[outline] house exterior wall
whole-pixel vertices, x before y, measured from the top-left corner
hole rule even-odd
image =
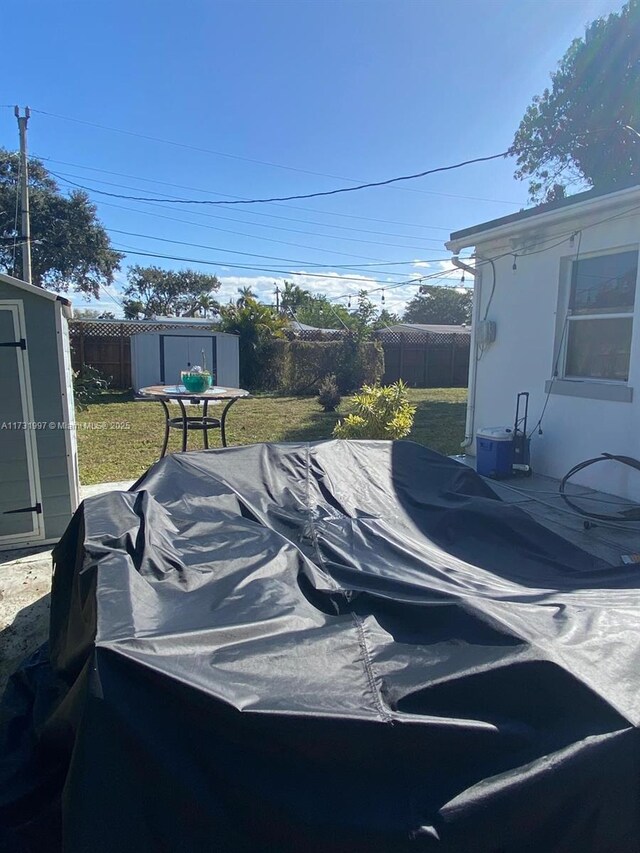
[[[66,421],[66,409],[62,397],[65,390],[62,386],[59,363],[58,332],[55,318],[60,307],[56,302],[18,288],[0,279],[0,299],[22,301],[25,319],[27,348],[33,405],[34,421],[46,423]],[[63,429],[42,428],[35,431],[44,526],[45,540],[53,540],[59,538],[66,528],[75,508],[70,481],[67,444],[70,438]]]
[[[531,222],[531,229],[498,241],[484,243],[477,237],[476,251],[479,258],[493,258],[506,252],[517,253],[515,271],[513,253],[495,261],[496,285],[486,318],[497,323],[496,341],[477,352],[474,433],[481,427],[513,426],[516,393],[530,391],[529,432],[533,429],[542,413],[555,365],[565,322],[571,264],[579,252],[580,259],[614,250],[638,250],[640,239],[640,210],[603,223],[599,221],[616,215],[615,211],[586,213],[560,225],[542,227]],[[617,391],[631,400],[597,399],[612,394],[611,383],[572,380],[569,390],[584,396],[567,396],[557,392],[563,384],[554,380],[542,424],[543,436],[535,431],[531,439],[532,466],[536,472],[560,479],[574,464],[607,452],[640,458],[640,283],[637,283],[628,387]],[[620,464],[605,462],[589,468],[577,475],[573,481],[640,502],[640,473]],[[492,287],[492,268],[483,263],[477,317],[484,318]],[[583,229],[570,244],[566,234]],[[553,234],[566,241],[553,248]],[[475,452],[475,441],[469,450]]]

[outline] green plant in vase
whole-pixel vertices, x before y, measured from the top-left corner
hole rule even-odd
[[[181,381],[186,390],[191,393],[203,393],[211,387],[213,380],[212,374],[206,367],[206,356],[204,350],[201,351],[202,365],[195,365],[188,370],[181,371]]]

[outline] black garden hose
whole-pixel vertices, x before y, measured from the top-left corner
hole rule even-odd
[[[559,490],[565,502],[574,510],[587,518],[604,521],[640,521],[640,507],[632,507],[617,514],[600,514],[588,511],[574,503],[565,492],[566,483],[576,473],[595,463],[605,461],[615,461],[640,471],[640,460],[626,456],[607,453],[603,453],[598,457],[592,458],[577,464],[566,473],[560,482]]]

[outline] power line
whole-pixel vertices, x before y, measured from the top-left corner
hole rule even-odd
[[[225,230],[206,224],[178,218],[145,210],[140,210],[107,202],[102,202],[103,205],[126,211],[162,219],[181,224],[211,230]],[[416,263],[415,259],[408,261],[386,261],[381,259],[370,264],[361,264],[353,263],[346,265],[338,265],[331,263],[330,267],[343,266],[350,269],[364,268],[374,266],[405,266]],[[449,257],[420,259],[420,263],[436,263],[450,261]],[[250,237],[255,240],[267,240],[271,242],[280,243],[284,241],[273,240],[254,235],[240,235]],[[308,265],[326,266],[329,264],[307,261],[295,261]],[[315,251],[326,251],[317,247],[313,247]],[[283,244],[297,246],[300,244]],[[260,257],[271,257],[266,255],[260,255]],[[229,251],[224,248],[220,251]],[[238,232],[226,232],[236,234]],[[401,273],[391,273],[396,275]]]
[[[42,110],[32,109],[32,112],[45,116],[80,124],[111,132],[208,154],[295,172],[351,182],[360,186],[322,193],[318,193],[301,196],[294,196],[290,198],[299,198],[314,197],[356,190],[371,186],[390,186],[397,182],[427,175],[435,171],[441,171],[452,168],[458,168],[458,166],[446,167],[410,176],[405,176],[381,182],[365,183],[358,179],[324,173],[247,157],[197,146],[140,133],[126,129],[116,128],[85,120],[53,113]],[[399,190],[440,195],[450,195],[415,188],[399,187],[393,187]],[[509,151],[491,157],[468,161],[470,163],[507,156]],[[513,202],[500,202],[494,199],[475,199],[486,201],[513,204],[518,204]],[[244,200],[244,203],[263,203],[263,200]]]
[[[303,270],[292,271],[280,268],[236,264],[225,261],[200,259],[143,251],[136,248],[131,248],[124,246],[114,246],[114,250],[124,252],[131,255],[178,261],[186,263],[195,263],[210,266],[225,267],[248,270],[288,276],[302,276],[324,279],[334,279],[340,281],[352,281],[363,285],[374,283],[390,289],[398,283],[388,282],[383,285],[377,280],[364,276],[360,277],[308,272]],[[442,271],[438,274],[443,276]]]
[[[443,271],[439,271],[431,274],[421,276],[406,280],[401,282],[380,284],[378,286],[367,291],[368,295],[374,293],[382,291],[393,290],[402,287],[407,287],[416,284],[421,284],[425,281],[430,280],[445,279],[450,282],[450,276]],[[333,297],[328,301],[335,301],[353,296],[353,294],[344,294],[340,296]],[[461,286],[457,283],[452,282],[451,284],[440,286],[445,287],[457,288]]]
[[[345,282],[354,282],[369,293],[374,293],[384,290],[394,290],[400,287],[405,287],[420,283],[426,280],[445,279],[450,282],[450,276],[444,271],[440,271],[399,282],[382,282],[369,278],[358,278],[340,275],[326,274],[268,268],[227,263],[225,266],[237,269],[244,269],[294,277],[300,276]],[[211,266],[219,266],[218,262],[193,258],[188,258],[157,253],[146,252],[124,246],[116,246],[115,249],[131,255],[161,259],[173,260],[188,263],[196,263]],[[339,296],[333,297],[330,302],[346,298],[350,295],[346,293]],[[450,287],[459,287],[459,284],[451,283]],[[372,288],[366,288],[371,284],[376,285]]]
[[[248,162],[269,167],[321,177],[326,177],[336,180],[352,181],[357,184],[357,179],[315,171],[248,157],[189,144],[173,140],[166,139],[125,129],[108,126],[82,119],[57,114],[42,110],[32,109],[32,112],[48,117],[80,124],[98,129],[142,139],[211,155],[223,157],[244,162]]]
[[[33,155],[44,162],[49,162],[102,173],[170,187],[232,198],[238,197],[186,185],[173,183],[115,171],[63,161],[41,155]],[[275,207],[279,207],[327,216],[353,219],[416,228],[424,228],[449,232],[453,229],[438,226],[428,225],[370,217],[360,215],[334,211],[322,211],[318,209],[285,204],[274,204]],[[520,203],[478,198],[460,195],[450,196],[452,197],[469,200],[492,201],[520,206]],[[250,215],[284,219],[291,221],[299,221],[288,217],[283,217],[252,211],[247,211]],[[452,194],[440,193],[433,194],[448,196]]]
[[[114,296],[105,284],[100,285],[105,292],[118,307],[124,309],[124,305],[118,298]]]
[[[298,275],[303,275],[325,279],[330,278],[342,280],[358,281],[364,283],[372,279],[349,277],[339,275],[323,274],[286,270],[279,268],[237,264],[228,261],[210,260],[169,255],[160,253],[148,252],[123,246],[114,246],[114,249],[131,255],[178,261],[188,263],[195,263],[209,266],[226,267],[234,269],[239,269],[262,272],[272,274],[293,276]]]
[[[109,202],[100,202],[104,205],[132,212],[169,220],[198,227],[230,234],[237,236],[243,236],[251,239],[299,248],[307,249],[313,251],[328,251],[318,246],[310,246],[293,242],[280,240],[263,236],[230,230],[207,224],[177,218],[155,213],[150,211],[134,209]],[[371,261],[378,263],[384,263],[385,259],[359,255],[332,250],[334,254],[343,256]]]
[[[196,211],[191,211],[192,215],[206,216],[210,218],[222,219],[227,221],[238,222],[244,225],[282,231],[290,233],[298,233],[328,239],[340,240],[392,247],[394,248],[409,249],[414,247],[384,241],[329,234],[320,234],[316,232],[262,223],[248,222],[230,217]],[[104,194],[111,196],[115,195],[69,180],[64,174],[51,171],[51,175],[66,183],[91,193]],[[402,235],[390,235],[409,240],[434,242],[442,246],[442,240],[435,238],[406,236]],[[330,228],[341,226],[323,225],[322,227]],[[415,250],[419,252],[423,248],[416,245]],[[143,203],[155,203],[154,199]],[[362,229],[349,229],[353,231]]]
[[[312,262],[300,259],[293,259],[284,257],[272,256],[209,245],[183,241],[152,235],[111,228],[105,228],[110,234],[118,234],[186,246],[230,253],[240,255],[303,265],[304,266],[342,268],[352,270],[386,265],[390,266],[413,263],[411,261],[403,262],[382,262],[378,264],[346,265],[327,263]],[[390,272],[372,269],[371,272],[387,275],[401,276],[406,274],[397,272]],[[425,262],[425,263],[445,261],[444,258]]]
[[[318,227],[329,228],[376,235],[387,236],[414,241],[419,240],[426,240],[430,242],[442,242],[440,238],[430,238],[419,235],[411,235],[368,229],[357,228],[330,223],[325,223],[306,221],[306,223]],[[311,234],[315,233],[298,229],[284,228],[271,225],[264,225],[218,214],[207,214],[211,217],[228,221],[251,225],[301,233]],[[50,174],[65,182],[93,193],[93,188],[80,184],[76,184],[68,178],[84,179],[83,175],[76,175],[63,172],[57,173],[50,170]],[[300,223],[299,218],[281,216],[251,211],[246,211],[249,215]],[[99,183],[127,189],[139,189],[133,186],[98,179],[94,179]],[[359,242],[374,242],[381,245],[398,245],[377,241],[359,240]],[[444,227],[424,226],[448,232],[452,230]],[[339,235],[336,239],[353,240],[357,238],[350,238]],[[156,195],[163,195],[155,191],[151,191]],[[196,190],[205,193],[209,192],[205,190]],[[317,235],[333,237],[335,235]],[[181,197],[175,196],[177,201]]]
[[[486,162],[506,157],[509,151],[471,159],[447,166],[437,167],[417,173],[399,176],[379,181],[364,183],[351,187],[342,187],[324,191],[318,191],[311,193],[249,199],[215,200],[160,198],[153,198],[113,193],[102,190],[92,190],[107,196],[136,201],[152,201],[157,203],[178,204],[190,204],[220,206],[261,204],[311,198],[325,197],[354,192],[366,189],[388,186],[400,182],[418,179],[433,174],[455,170],[471,164]],[[82,189],[89,189],[78,184]]]
[[[305,249],[316,252],[320,251],[322,252],[327,250],[317,246],[311,246],[295,242],[279,240],[279,239],[226,229],[211,225],[168,217],[160,217],[171,219],[181,223],[229,234],[246,237],[254,241],[258,240],[271,243]],[[382,263],[386,260],[384,259],[335,250],[331,250],[333,254],[356,259],[371,261],[378,263]],[[159,217],[160,215],[147,211],[137,210],[106,202],[101,202],[105,205],[138,213]]]

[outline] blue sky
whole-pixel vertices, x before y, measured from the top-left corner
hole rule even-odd
[[[29,127],[29,149],[64,179],[114,193],[210,199],[298,194],[415,172],[505,150],[532,96],[543,90],[558,59],[591,19],[620,8],[622,0],[360,0],[260,0],[181,0],[91,0],[26,0],[5,10],[5,27],[16,36],[3,42],[3,104],[27,104],[34,110]],[[213,262],[211,266],[128,255],[117,281],[99,304],[116,312],[128,263],[152,263],[173,268],[191,266],[216,273],[223,282],[222,298],[229,298],[239,285],[250,284],[269,302],[274,282],[287,278],[333,298],[448,268],[443,244],[448,232],[513,212],[526,205],[527,185],[513,179],[514,161],[500,160],[422,179],[394,188],[373,189],[325,199],[235,208],[143,203],[91,194],[116,246]],[[17,129],[12,110],[0,108],[0,146],[17,148]],[[415,285],[386,290],[386,306],[398,310],[417,291]],[[144,236],[116,234],[115,229]]]

